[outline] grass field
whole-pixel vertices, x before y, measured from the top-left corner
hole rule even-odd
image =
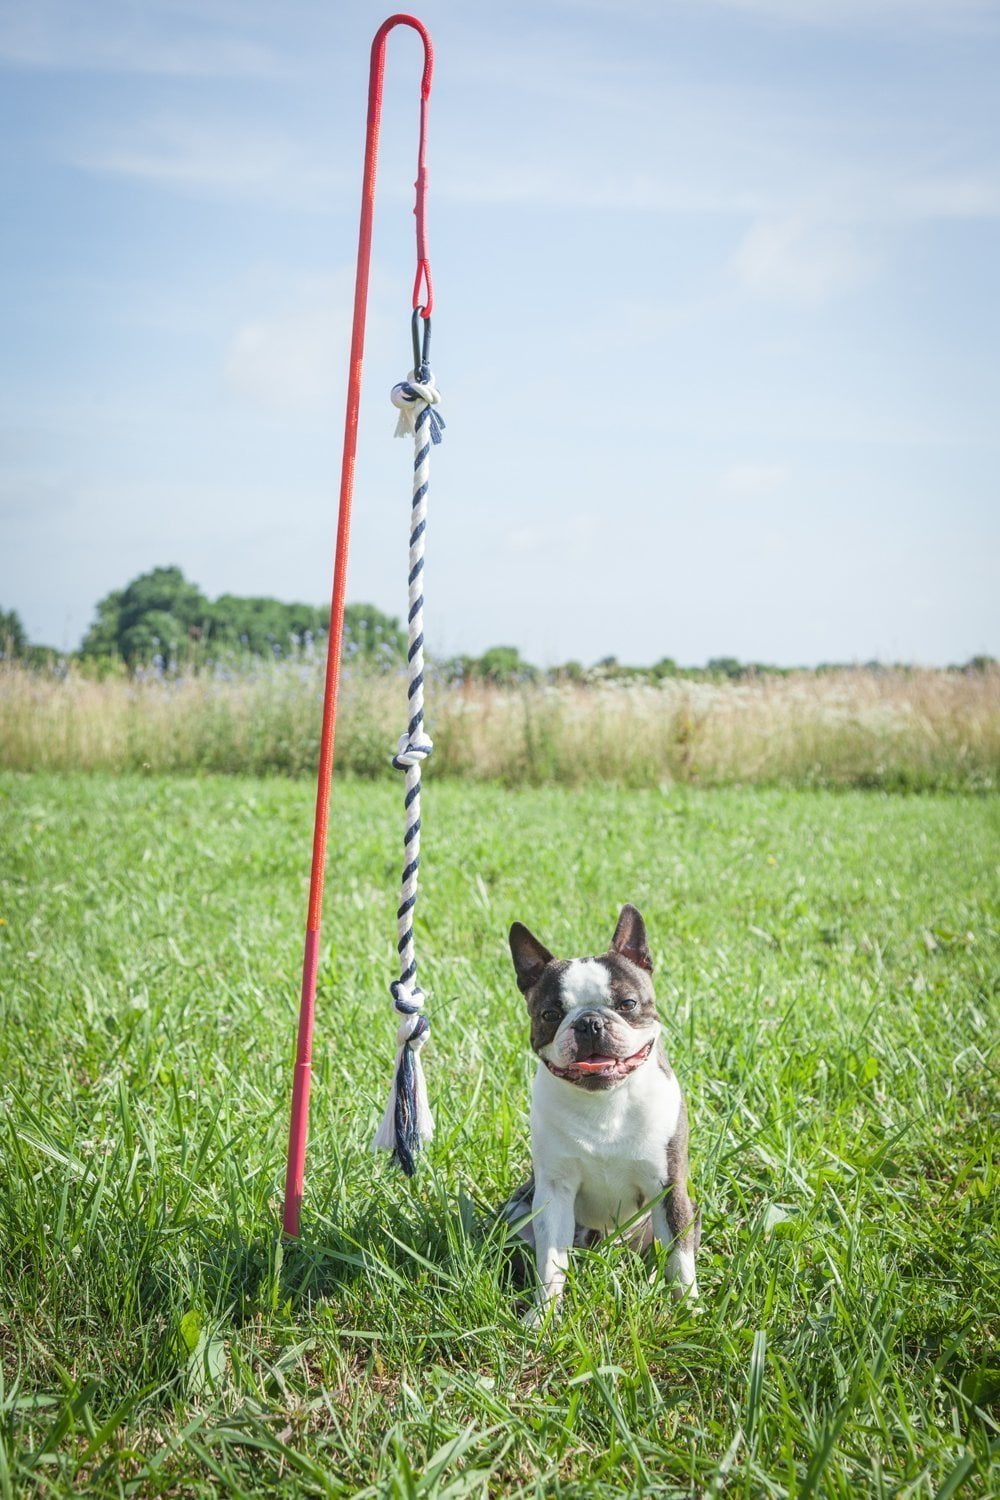
[[[440,780],[428,786],[419,936],[434,1028],[426,1065],[439,1133],[414,1185],[365,1150],[388,1088],[394,1022],[388,997],[400,828],[399,786],[347,781],[336,788],[304,1237],[283,1246],[277,1227],[313,793],[307,781],[11,776],[0,779],[0,1494],[492,1496],[988,1496],[1000,1488],[1000,1210],[998,1206],[998,802],[987,797],[738,790],[509,789]],[[517,916],[564,954],[603,948],[626,898],[648,918],[668,1047],[692,1106],[692,1179],[704,1213],[700,1317],[671,1304],[658,1277],[618,1246],[576,1256],[564,1319],[541,1340],[522,1329],[499,1235],[486,1216],[526,1166],[528,1063],[523,1007],[507,967],[505,928]]]

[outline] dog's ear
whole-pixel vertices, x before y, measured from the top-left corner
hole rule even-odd
[[[509,941],[519,989],[524,994],[536,984],[546,966],[553,958],[552,953],[538,941],[523,924],[516,922],[510,928]]]
[[[626,904],[622,908],[611,945],[611,949],[646,971],[652,974],[653,966],[648,947],[644,922],[640,913],[632,904]]]

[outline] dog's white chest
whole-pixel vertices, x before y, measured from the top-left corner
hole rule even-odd
[[[532,1147],[536,1180],[575,1190],[575,1222],[604,1232],[629,1219],[661,1191],[667,1179],[667,1147],[677,1128],[681,1099],[678,1083],[651,1060],[615,1089],[589,1093],[553,1076],[541,1063],[534,1082],[531,1115]]]

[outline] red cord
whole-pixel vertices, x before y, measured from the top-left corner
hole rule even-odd
[[[433,45],[422,22],[404,13],[389,17],[376,32],[371,49],[367,123],[353,319],[335,557],[316,799],[309,898],[283,1212],[284,1232],[297,1237],[303,1189],[311,1073],[311,1056],[331,786],[333,773],[337,697],[342,646],[346,582],[370,266],[378,147],[387,36],[394,27],[405,24],[419,33],[424,47],[415,207],[417,264],[412,307],[420,307],[424,319],[432,314],[433,294],[426,238],[425,205],[427,183],[426,154],[427,107],[432,84]]]

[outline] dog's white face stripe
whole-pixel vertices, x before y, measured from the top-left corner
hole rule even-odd
[[[612,976],[607,966],[595,958],[571,960],[561,976],[559,996],[564,1014],[554,1037],[538,1049],[539,1057],[557,1067],[564,1067],[572,1063],[577,1051],[577,1039],[574,1034],[574,1023],[584,1015],[597,1010],[610,1010],[613,1030],[628,1037],[629,1047],[618,1046],[614,1048],[615,1054],[624,1056],[627,1052],[638,1051],[659,1034],[660,1026],[654,1014],[647,1027],[629,1027],[614,1014],[614,994],[612,988]]]
[[[562,977],[561,995],[564,1007],[567,1011],[578,1008],[585,1009],[599,1008],[611,1004],[611,977],[607,967],[594,959],[575,959],[570,962]]]

